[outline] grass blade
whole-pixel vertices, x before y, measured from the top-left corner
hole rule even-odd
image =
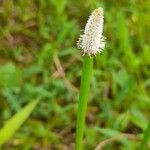
[[[31,102],[20,111],[9,120],[7,122],[4,127],[0,130],[0,146],[1,146],[9,140],[20,127],[29,116],[37,104],[39,100],[35,100]]]

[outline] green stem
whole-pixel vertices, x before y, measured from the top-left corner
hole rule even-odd
[[[143,150],[147,150],[148,148],[148,144],[150,141],[150,124],[149,122],[147,129],[144,134],[143,140],[141,144],[141,148],[139,149]]]
[[[84,131],[85,125],[85,120],[87,105],[89,93],[90,87],[90,82],[92,73],[93,63],[93,57],[88,56],[84,56],[84,60],[83,65],[81,81],[79,97],[78,109],[77,118],[76,135],[76,150],[82,150],[83,140]]]

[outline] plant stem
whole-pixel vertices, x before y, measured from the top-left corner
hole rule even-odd
[[[141,148],[139,149],[143,150],[147,150],[148,148],[148,144],[150,141],[150,121],[147,128],[147,129],[144,134],[143,140],[141,144]]]
[[[87,105],[89,93],[90,87],[90,82],[92,73],[93,63],[93,57],[88,56],[84,56],[84,60],[83,65],[81,81],[79,97],[78,109],[77,118],[76,135],[76,150],[82,150],[83,140],[84,131],[85,125],[85,120]]]

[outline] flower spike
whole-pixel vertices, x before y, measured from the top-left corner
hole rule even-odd
[[[103,31],[103,24],[104,20],[103,13],[103,8],[99,8],[95,10],[94,10],[90,17],[89,18],[85,27],[85,29],[83,35],[80,35],[80,37],[77,43],[78,48],[82,49],[83,51],[83,55],[87,54],[87,55],[91,56],[92,55],[96,56],[97,53],[102,51],[104,49],[105,45],[105,37],[102,35]]]

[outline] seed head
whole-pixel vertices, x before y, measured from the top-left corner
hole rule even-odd
[[[95,55],[99,52],[100,52],[104,49],[105,45],[105,38],[102,34],[103,30],[103,21],[104,23],[103,14],[103,9],[101,8],[97,8],[99,9],[94,10],[90,17],[89,18],[85,27],[85,29],[83,35],[80,35],[80,37],[77,43],[78,48],[82,49],[83,51],[83,55],[87,54],[88,55]]]

